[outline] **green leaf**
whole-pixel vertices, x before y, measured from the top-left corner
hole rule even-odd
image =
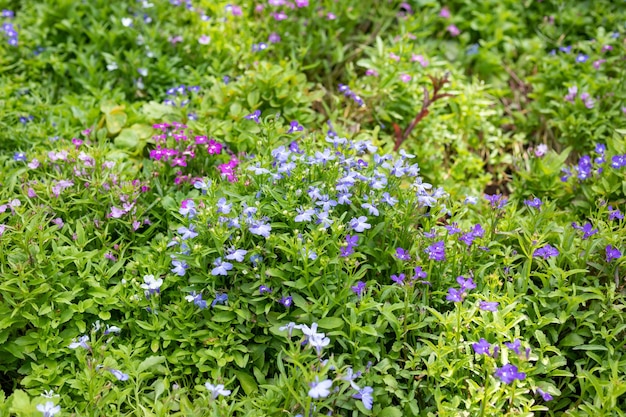
[[[402,415],[403,415],[401,411],[395,407],[387,407],[381,411],[378,415],[380,417],[402,417]]]
[[[133,150],[137,148],[139,144],[139,137],[134,130],[126,128],[128,129],[122,129],[118,136],[114,139],[114,143],[116,147],[124,149]]]
[[[243,371],[234,371],[234,372],[244,391],[248,395],[252,395],[258,391],[258,386],[256,382],[254,377],[247,373]]]
[[[126,123],[127,119],[127,115],[124,111],[125,106],[116,106],[112,108],[107,108],[108,112],[105,112],[106,126],[109,133],[110,134],[114,135],[120,132]]]
[[[227,322],[231,321],[236,317],[236,313],[235,313],[231,311],[222,311],[213,315],[212,319],[216,322]]]
[[[137,369],[137,372],[140,373],[145,371],[155,366],[164,362],[166,358],[163,356],[150,356],[140,363]]]
[[[333,329],[342,328],[345,323],[343,319],[336,317],[325,317],[317,322],[319,328],[328,330]]]
[[[584,338],[582,338],[579,334],[575,333],[571,333],[561,340],[560,345],[563,346],[579,346],[584,344],[585,342]]]

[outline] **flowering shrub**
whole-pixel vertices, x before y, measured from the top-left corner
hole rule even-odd
[[[605,0],[560,8],[550,2],[474,1],[423,2],[289,1],[201,1],[185,0],[57,2],[28,0],[0,4],[0,101],[0,278],[0,414],[23,416],[105,415],[344,416],[622,415],[626,408],[624,355],[626,150],[624,145],[623,12]]]

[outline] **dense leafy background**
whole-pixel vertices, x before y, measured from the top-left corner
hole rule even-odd
[[[47,402],[60,406],[60,415],[193,415],[560,416],[623,415],[626,408],[624,212],[626,197],[626,95],[625,40],[626,6],[617,1],[294,1],[0,0],[0,283],[0,408],[2,415],[36,416]],[[318,353],[300,329],[284,329],[290,322],[317,327],[330,340]],[[334,391],[314,399],[309,390],[330,378]],[[510,383],[501,375],[507,363],[526,375]],[[349,384],[352,371],[359,389],[371,387],[372,406]],[[230,395],[212,395],[206,384],[223,384]],[[475,349],[481,338],[490,344],[486,355]],[[538,256],[549,246],[556,256]],[[161,285],[147,290],[151,277]]]

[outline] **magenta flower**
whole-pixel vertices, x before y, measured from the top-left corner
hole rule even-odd
[[[456,25],[452,24],[446,28],[450,34],[450,35],[454,37],[458,36],[461,32],[459,28]]]
[[[449,10],[448,8],[444,6],[441,10],[439,14],[439,16],[445,19],[451,18],[450,17],[451,15]]]
[[[400,80],[405,83],[406,83],[410,82],[412,78],[411,75],[404,73],[400,75]]]

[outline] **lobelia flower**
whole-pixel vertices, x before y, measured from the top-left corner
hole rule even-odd
[[[593,229],[591,223],[587,222],[586,224],[581,227],[575,222],[573,222],[572,225],[573,228],[579,230],[583,232],[583,236],[582,238],[586,240],[587,239],[592,236],[598,232],[598,229]]]
[[[27,162],[27,158],[25,153],[21,152],[15,152],[13,158],[14,162],[15,161]]]
[[[452,287],[448,289],[448,296],[447,294],[446,299],[447,301],[458,302],[462,302],[464,297],[464,293],[460,289],[456,289]]]
[[[269,238],[272,228],[270,224],[264,223],[260,221],[259,222],[255,222],[250,225],[249,228],[250,233],[254,234],[255,235],[259,235],[266,238]]]
[[[261,285],[259,288],[259,293],[262,294],[268,293],[272,293],[272,289],[269,287],[265,285]]]
[[[129,375],[122,372],[118,370],[111,368],[106,368],[107,372],[108,371],[115,376],[114,377],[120,381],[125,381],[129,379]]]
[[[391,275],[391,280],[395,282],[400,285],[403,285],[405,277],[406,277],[404,273],[402,273],[398,275]]]
[[[186,271],[189,267],[184,261],[174,260],[173,259],[172,264],[175,267],[171,269],[171,272],[180,276],[184,276],[186,272]]]
[[[583,63],[587,61],[588,60],[588,56],[584,54],[580,53],[579,53],[576,58],[576,62],[579,63]]]
[[[248,251],[240,249],[235,250],[234,248],[229,251],[230,253],[226,256],[224,257],[228,260],[234,260],[238,262],[243,262],[244,258]]]
[[[425,249],[424,252],[428,254],[429,259],[439,261],[445,260],[445,244],[443,240],[436,242]]]
[[[259,118],[261,114],[261,110],[257,110],[252,113],[245,116],[244,117],[245,119],[254,121],[254,122],[258,124],[260,123],[260,119]]]
[[[518,368],[514,365],[510,364],[506,364],[500,368],[496,368],[495,375],[497,377],[505,384],[509,384],[517,380],[524,380],[527,374],[520,372],[518,372]]]
[[[203,309],[207,308],[207,303],[206,301],[202,299],[202,294],[200,293],[196,293],[195,291],[191,293],[192,294],[186,296],[185,299],[189,302],[193,302],[198,308]]]
[[[288,297],[282,297],[278,302],[287,308],[291,307],[293,304],[293,298],[290,296],[286,296]]]
[[[155,279],[154,275],[146,275],[143,277],[144,283],[140,287],[146,290],[145,294],[148,299],[151,295],[160,293],[160,288],[163,283],[163,279],[159,278],[160,279]]]
[[[216,276],[221,275],[225,276],[229,274],[228,273],[227,271],[232,270],[233,266],[231,263],[227,262],[222,262],[222,258],[221,257],[216,259],[212,264],[216,267],[211,270],[211,275]]]
[[[303,131],[304,129],[304,127],[300,125],[299,124],[297,121],[293,120],[290,124],[290,128],[287,132],[287,134],[290,134],[296,132]]]
[[[359,298],[361,298],[366,288],[366,283],[362,281],[358,281],[355,286],[352,286],[351,289]]]
[[[491,344],[488,342],[483,338],[482,338],[478,341],[480,342],[474,343],[472,344],[472,348],[476,354],[483,355],[490,355]]]
[[[315,381],[310,383],[310,389],[307,394],[313,399],[326,398],[330,393],[330,389],[332,386],[332,380],[328,379],[324,380],[320,382],[317,376]]]
[[[521,343],[519,339],[516,339],[512,342],[505,343],[505,346],[510,349],[514,351],[517,355],[520,355],[521,354],[520,350],[521,346]]]
[[[446,30],[450,33],[450,35],[454,37],[458,36],[461,32],[459,28],[456,25],[452,24],[448,26],[447,26]]]
[[[395,253],[396,258],[400,260],[407,261],[411,260],[411,256],[410,256],[409,252],[400,247],[399,246],[396,250],[396,255]]]
[[[83,336],[79,336],[78,341],[70,343],[69,348],[71,349],[75,349],[79,347],[92,351],[91,350],[90,346],[86,342],[90,340],[88,335],[81,335]]]
[[[525,200],[524,199],[524,204],[530,207],[535,208],[539,210],[542,204],[542,202],[539,198],[535,197],[533,199]]]
[[[52,417],[61,411],[61,409],[59,405],[55,406],[53,402],[49,401],[48,401],[44,404],[39,404],[36,406],[37,410],[44,414],[43,415],[42,417]]]
[[[362,232],[366,229],[370,229],[371,225],[367,223],[367,219],[368,220],[366,216],[361,216],[357,218],[352,218],[349,223],[349,227],[355,231],[358,232]]]
[[[480,301],[479,304],[479,309],[485,311],[489,311],[493,312],[497,311],[498,305],[499,307],[499,302]]]
[[[300,325],[295,324],[297,323],[291,322],[286,325],[279,328],[279,331],[287,331],[288,333],[288,337],[291,338],[293,330],[296,329],[302,329],[303,327],[304,326]]]
[[[475,289],[476,285],[472,279],[473,278],[466,278],[462,276],[458,276],[456,280],[457,282],[460,286],[460,290],[463,292],[467,292],[468,290]]]
[[[373,391],[373,387],[366,386],[362,389],[358,390],[358,392],[351,397],[355,399],[360,399],[363,403],[364,407],[368,410],[371,410],[373,405],[373,399],[372,395]]]
[[[500,209],[501,208],[507,203],[508,199],[508,198],[500,194],[488,195],[486,193],[485,198],[490,204],[492,208],[496,208]]]
[[[533,257],[542,257],[543,259],[547,259],[551,257],[555,257],[559,255],[559,251],[554,247],[553,247],[549,244],[547,244],[541,248],[536,249],[533,254]]]
[[[537,146],[534,151],[536,157],[541,157],[545,155],[547,153],[548,149],[547,145],[543,144],[541,144]]]
[[[211,307],[215,307],[218,304],[225,305],[228,301],[228,295],[225,293],[217,293],[214,299],[211,304]]]
[[[536,393],[540,395],[544,401],[549,401],[553,400],[553,396],[539,388],[537,388],[536,391]]]
[[[210,36],[206,35],[201,35],[199,39],[198,38],[198,43],[200,43],[202,45],[207,45],[209,44],[211,40]]]
[[[622,252],[618,249],[617,248],[612,246],[613,245],[608,245],[605,250],[606,250],[606,262],[610,262],[615,259],[619,259],[622,255]]]
[[[613,207],[609,205],[608,208],[609,216],[609,220],[611,221],[616,220],[620,220],[624,219],[624,216],[618,208],[613,209]]]
[[[195,227],[192,223],[189,228],[185,227],[179,227],[177,230],[178,233],[182,235],[179,237],[183,240],[186,240],[198,236],[198,234],[195,230]]]
[[[195,208],[195,204],[193,200],[189,199],[188,199],[181,201],[181,208],[179,209],[179,213],[184,216],[190,219],[194,218],[196,216],[197,212]]]
[[[410,82],[412,78],[411,75],[404,73],[399,76],[399,77],[402,82],[406,83]]]
[[[214,385],[206,381],[205,385],[206,389],[211,393],[211,399],[217,399],[219,395],[226,396],[227,396],[231,394],[231,390],[225,390],[225,385],[221,384]]]

